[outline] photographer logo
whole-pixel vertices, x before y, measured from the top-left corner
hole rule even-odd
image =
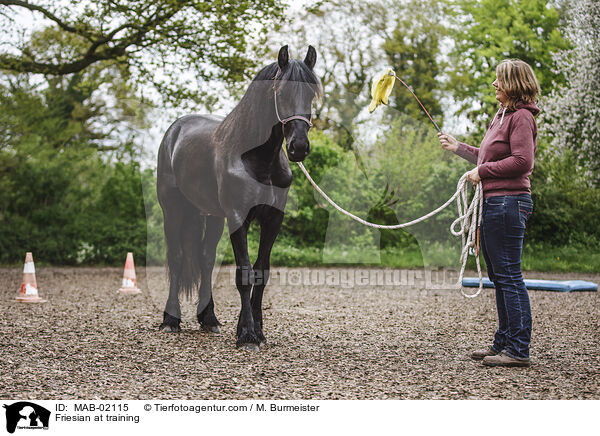
[[[48,429],[51,412],[43,407],[31,402],[22,401],[3,406],[6,410],[6,428],[9,433],[14,433],[16,429],[27,429]]]

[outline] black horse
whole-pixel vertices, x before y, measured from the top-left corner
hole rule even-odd
[[[263,331],[262,302],[263,292],[269,277],[271,249],[280,229],[292,175],[288,160],[295,162],[304,160],[310,151],[308,131],[311,126],[311,107],[313,99],[321,95],[320,83],[313,71],[317,56],[314,48],[310,45],[304,61],[290,60],[287,45],[279,50],[277,62],[263,68],[251,83],[241,101],[225,119],[213,116],[191,115],[180,118],[169,127],[162,141],[158,156],[158,199],[163,211],[170,285],[169,294],[160,330],[179,333],[181,314],[178,294],[183,290],[189,296],[198,288],[197,319],[203,329],[218,333],[220,324],[215,316],[211,278],[216,256],[216,249],[226,218],[236,263],[236,285],[242,300],[237,329],[237,346],[255,350],[266,341]],[[254,266],[250,263],[247,244],[247,231],[252,220],[257,220],[261,230],[258,255]],[[287,147],[287,159],[282,146],[285,138]]]

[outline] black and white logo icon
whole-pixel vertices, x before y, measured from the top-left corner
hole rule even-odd
[[[2,406],[6,409],[6,428],[9,433],[14,433],[16,429],[48,429],[49,421],[51,412],[43,407],[31,402],[26,402],[24,401]]]

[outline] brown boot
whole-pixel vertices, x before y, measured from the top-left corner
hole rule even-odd
[[[484,365],[493,367],[497,366],[510,367],[530,367],[530,359],[525,360],[517,359],[511,357],[501,352],[496,355],[484,357],[483,362]]]
[[[487,356],[495,356],[497,353],[490,347],[486,348],[488,349],[482,350],[477,350],[473,352],[472,353],[470,357],[475,360],[481,360],[485,358]]]

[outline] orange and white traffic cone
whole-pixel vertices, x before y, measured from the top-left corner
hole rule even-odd
[[[127,255],[124,271],[122,286],[117,292],[124,294],[137,294],[141,293],[141,290],[137,288],[136,274],[134,265],[133,254],[132,252],[128,252]]]
[[[42,303],[47,301],[39,297],[38,292],[35,273],[35,268],[31,252],[27,252],[24,267],[22,284],[20,289],[16,298],[16,302],[33,303]]]

